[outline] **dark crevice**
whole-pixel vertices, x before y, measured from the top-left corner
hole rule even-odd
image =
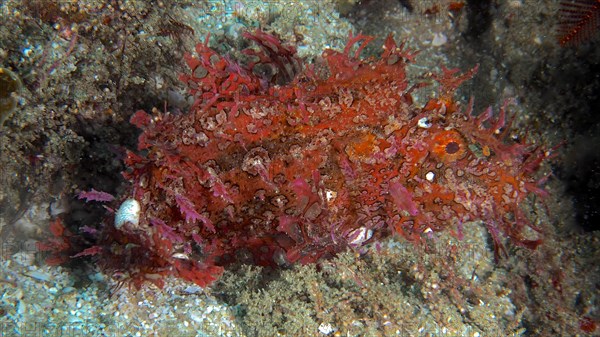
[[[492,13],[493,1],[485,0],[467,0],[467,4],[465,7],[467,11],[468,25],[464,35],[465,39],[470,42],[475,42],[481,40],[482,36],[490,29],[492,21]]]

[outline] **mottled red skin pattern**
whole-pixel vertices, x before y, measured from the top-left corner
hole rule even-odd
[[[121,261],[118,270],[129,268],[131,273],[151,281],[157,278],[154,274],[174,273],[203,286],[211,283],[221,271],[220,267],[235,261],[275,266],[297,262],[308,263],[329,257],[349,246],[354,248],[397,232],[415,242],[438,231],[451,230],[459,236],[464,222],[482,219],[500,250],[500,235],[507,235],[515,243],[533,248],[541,242],[536,238],[526,238],[522,230],[528,226],[535,229],[519,207],[531,193],[542,195],[543,191],[533,177],[545,155],[543,151],[533,151],[527,145],[508,140],[504,122],[505,106],[494,119],[490,109],[477,117],[471,116],[470,105],[461,110],[451,97],[457,87],[475,73],[476,68],[458,77],[453,69],[433,77],[441,84],[439,94],[424,107],[414,105],[410,92],[423,84],[409,84],[404,70],[415,54],[400,47],[389,36],[379,59],[360,59],[359,54],[371,37],[352,35],[344,52],[326,50],[316,66],[303,66],[293,48],[284,46],[274,37],[259,31],[245,36],[256,42],[258,48],[245,51],[249,58],[243,66],[217,54],[204,43],[197,45],[197,57],[185,56],[191,72],[181,77],[196,100],[190,112],[181,114],[162,113],[151,116],[139,110],[131,121],[143,130],[139,140],[140,154],[129,153],[127,178],[133,183],[132,197],[141,203],[142,211],[139,225],[128,224],[119,229],[109,229],[106,242],[132,243],[136,253],[105,249],[105,256],[113,265],[127,253],[130,266]]]

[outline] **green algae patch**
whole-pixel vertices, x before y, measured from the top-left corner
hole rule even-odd
[[[22,86],[21,80],[19,78],[15,73],[5,68],[0,67],[0,128],[4,122],[10,115],[14,110],[17,104],[18,99],[17,97],[21,90]]]

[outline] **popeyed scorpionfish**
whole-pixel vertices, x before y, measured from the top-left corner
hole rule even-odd
[[[197,55],[184,57],[191,72],[180,77],[196,101],[187,114],[136,112],[130,121],[143,130],[139,140],[139,153],[128,153],[126,177],[132,182],[132,192],[98,244],[109,247],[100,252],[114,269],[129,269],[139,282],[148,281],[161,285],[156,274],[173,273],[203,286],[210,284],[226,265],[235,261],[269,266],[316,262],[350,246],[356,248],[395,233],[417,242],[440,231],[450,230],[459,235],[468,221],[483,220],[500,252],[502,236],[508,236],[514,244],[534,248],[542,241],[525,228],[538,230],[520,207],[530,194],[546,194],[534,176],[548,152],[532,149],[530,145],[509,139],[505,105],[494,117],[491,108],[476,116],[472,112],[472,101],[463,108],[452,99],[457,86],[474,75],[476,68],[461,75],[444,67],[441,74],[432,76],[440,85],[439,93],[422,108],[413,103],[411,92],[425,84],[408,84],[406,66],[416,55],[387,37],[380,58],[363,59],[358,55],[373,38],[362,35],[350,36],[344,51],[326,50],[314,65],[304,65],[293,49],[263,31],[243,35],[254,42],[254,48],[244,50],[245,62],[236,62],[208,48],[208,38],[196,48]]]

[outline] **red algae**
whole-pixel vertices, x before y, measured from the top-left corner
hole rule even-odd
[[[502,252],[501,235],[509,237],[514,244],[535,248],[542,240],[524,235],[526,226],[537,230],[519,206],[532,194],[545,194],[534,176],[547,153],[507,138],[506,105],[494,119],[491,109],[474,117],[471,101],[464,110],[452,98],[457,87],[476,73],[476,67],[457,77],[457,70],[445,69],[433,78],[440,83],[439,96],[421,108],[413,104],[411,92],[423,83],[410,84],[406,77],[406,66],[417,55],[388,37],[379,58],[362,59],[359,54],[372,37],[352,34],[344,51],[325,50],[320,63],[307,65],[297,58],[293,47],[284,45],[275,37],[260,31],[243,35],[255,43],[255,48],[246,50],[247,62],[235,62],[208,48],[208,39],[196,47],[197,56],[185,55],[191,73],[180,76],[196,101],[186,114],[160,113],[152,116],[140,110],[130,120],[143,131],[139,138],[139,153],[127,153],[125,177],[133,183],[130,197],[140,204],[139,222],[120,226],[106,225],[95,244],[106,248],[90,250],[109,271],[127,274],[138,288],[146,280],[162,287],[161,275],[174,274],[205,287],[215,280],[227,264],[238,262],[272,266],[316,262],[349,247],[355,248],[396,233],[418,243],[429,234],[445,230],[456,231],[467,221],[484,220],[498,252]]]

